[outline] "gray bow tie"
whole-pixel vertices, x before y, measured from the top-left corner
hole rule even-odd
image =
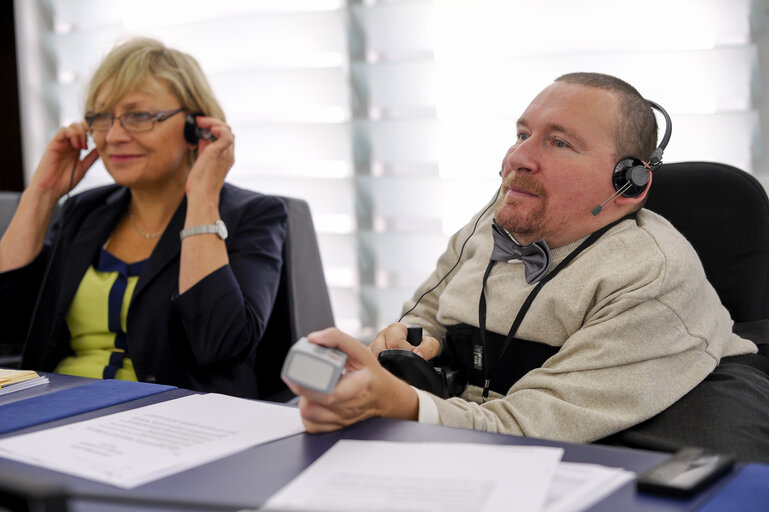
[[[528,284],[536,283],[545,276],[550,265],[551,261],[551,254],[549,248],[543,239],[526,246],[521,246],[502,228],[494,220],[492,226],[492,230],[494,245],[491,257],[492,260],[497,261],[509,262],[514,259],[522,260],[525,266],[525,276]]]

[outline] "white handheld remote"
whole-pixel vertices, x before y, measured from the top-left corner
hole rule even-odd
[[[305,388],[327,394],[332,392],[345,366],[347,355],[340,350],[324,347],[310,342],[306,337],[301,337],[291,348],[285,360],[281,373],[282,377],[295,383]]]

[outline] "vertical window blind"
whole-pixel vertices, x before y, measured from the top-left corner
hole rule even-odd
[[[236,160],[228,181],[263,192],[305,198],[312,209],[338,326],[365,340],[397,317],[402,303],[431,271],[449,236],[490,200],[499,182],[500,160],[515,137],[515,121],[532,98],[558,76],[571,71],[595,71],[616,75],[636,86],[642,94],[666,107],[673,119],[673,133],[664,161],[711,160],[728,163],[751,172],[758,167],[760,128],[753,86],[760,64],[750,27],[757,5],[749,0],[613,0],[545,0],[539,3],[522,0],[220,0],[214,3],[195,0],[16,0],[26,175],[30,175],[55,128],[82,118],[83,87],[100,58],[118,41],[130,35],[149,35],[195,56],[204,68],[236,134]],[[111,182],[103,168],[90,172],[82,188]]]

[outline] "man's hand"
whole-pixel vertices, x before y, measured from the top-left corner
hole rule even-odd
[[[421,343],[415,347],[410,344],[407,340],[407,327],[405,324],[396,322],[391,324],[377,334],[375,339],[370,346],[371,351],[376,357],[382,350],[391,349],[403,349],[412,351],[424,359],[429,360],[435,357],[438,353],[440,349],[440,343],[436,338],[427,336],[422,338]]]
[[[417,395],[413,388],[384,369],[366,346],[335,328],[331,328],[307,335],[309,340],[320,345],[341,350],[348,355],[345,372],[332,393],[327,395],[303,388],[289,381],[285,382],[293,392],[300,396],[299,408],[306,430],[311,433],[323,432],[335,430],[371,417],[379,416],[400,419],[418,420],[419,407]]]

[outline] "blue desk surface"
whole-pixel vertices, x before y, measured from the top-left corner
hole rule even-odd
[[[18,400],[5,404],[0,404],[0,434],[15,432],[26,428],[89,412],[103,409],[107,407],[176,389],[172,386],[165,386],[135,381],[111,380],[95,380],[79,385],[56,390],[51,389],[49,393]]]
[[[256,508],[313,462],[339,439],[370,439],[407,442],[464,442],[491,444],[560,446],[564,448],[564,460],[602,464],[640,472],[667,458],[668,454],[603,446],[562,443],[403,421],[375,418],[333,433],[321,434],[300,434],[248,449],[242,452],[130,490],[119,489],[108,485],[0,458],[0,474],[12,474],[28,480],[63,485],[74,494],[92,494],[105,495],[115,499],[130,498],[203,504],[214,503],[235,510],[246,507]],[[590,510],[599,511],[686,511],[698,509],[733,479],[736,472],[692,500],[663,499],[636,493],[633,483],[629,483]],[[22,430],[16,433],[23,433],[109,414],[191,394],[191,391],[176,389]],[[166,505],[144,506],[74,499],[69,508],[77,512],[132,510],[183,510],[191,507]],[[80,385],[90,381],[53,375],[50,391]],[[42,391],[27,394],[35,397]]]

